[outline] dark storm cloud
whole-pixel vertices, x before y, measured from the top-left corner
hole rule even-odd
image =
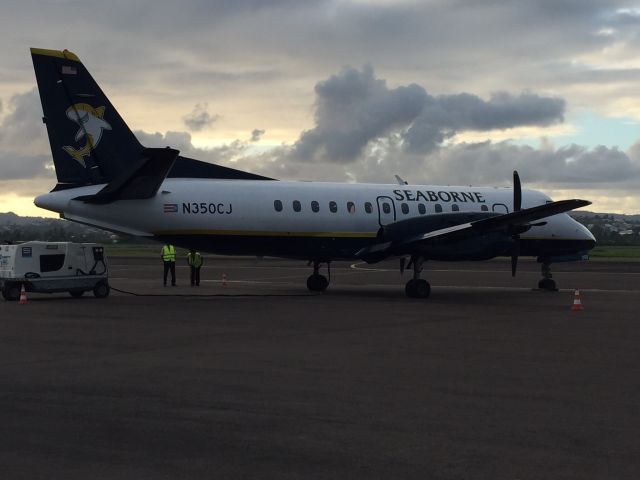
[[[0,151],[0,180],[10,180],[40,178],[50,176],[54,179],[52,171],[46,169],[46,165],[51,162],[51,156],[46,154],[40,155],[24,155],[9,151],[9,152]]]
[[[489,141],[445,146],[425,155],[410,154],[402,146],[402,141],[397,135],[374,141],[357,160],[348,164],[291,162],[287,148],[279,148],[260,155],[241,155],[235,159],[234,167],[276,178],[285,179],[368,182],[375,183],[395,183],[393,174],[398,174],[411,184],[440,185],[495,185],[510,186],[512,170],[518,170],[525,187],[537,188],[582,189],[613,189],[618,193],[636,194],[637,186],[640,182],[640,141],[626,153],[618,149],[601,146],[591,148],[575,145],[556,148],[545,140],[538,148],[506,142],[493,143]]]
[[[565,103],[564,99],[544,97],[531,93],[523,93],[517,96],[505,92],[493,93],[487,102],[472,94],[443,95],[435,97],[430,97],[421,114],[408,129],[404,135],[407,149],[412,152],[425,153],[434,149],[445,139],[453,136],[460,131],[486,131],[524,126],[546,126],[563,121]]]
[[[250,141],[252,142],[256,142],[260,140],[262,136],[263,134],[264,136],[265,130],[263,129],[254,129],[253,131],[252,129]]]
[[[425,90],[416,85],[389,90],[384,80],[374,78],[372,66],[365,66],[361,71],[348,67],[338,74],[318,83],[315,88],[316,96],[315,128],[303,133],[295,145],[293,154],[297,158],[304,161],[322,158],[335,162],[349,162],[358,156],[364,146],[372,139],[384,134],[393,128],[401,127],[412,121],[421,112],[427,97]]]
[[[433,181],[467,184],[491,184],[498,178],[507,178],[510,171],[516,169],[527,182],[542,185],[551,185],[575,188],[587,188],[605,184],[609,187],[615,184],[630,186],[640,181],[640,163],[618,149],[601,146],[590,149],[582,146],[572,145],[556,148],[552,145],[543,143],[539,148],[523,145],[516,145],[509,142],[492,143],[488,142],[455,145],[437,152],[433,155],[425,158],[425,171]]]
[[[46,130],[41,120],[42,112],[38,95],[35,89],[26,93],[14,95],[8,102],[7,112],[0,125],[0,179],[6,180],[50,177],[53,178],[52,171],[46,167],[51,165],[51,157],[46,136]]]
[[[564,99],[544,97],[528,92],[516,96],[505,92],[494,93],[488,101],[467,93],[452,95],[431,96],[421,87],[415,84],[389,89],[385,81],[375,77],[372,66],[365,66],[361,71],[348,66],[339,73],[316,85],[315,119],[316,127],[304,132],[294,146],[292,154],[295,159],[302,161],[323,161],[348,163],[355,161],[369,142],[394,131],[402,132],[405,148],[414,153],[429,152],[460,131],[484,131],[522,126],[545,126],[562,121],[565,105]]]
[[[542,78],[546,85],[562,87],[556,79],[554,70],[539,67],[550,59],[567,62],[584,54],[611,45],[616,39],[597,35],[598,29],[610,25],[620,7],[629,6],[622,0],[600,1],[422,2],[356,2],[327,0],[311,1],[213,1],[193,0],[179,3],[137,2],[59,2],[45,3],[26,0],[12,7],[11,20],[3,29],[9,38],[16,27],[37,30],[40,46],[72,49],[96,69],[97,77],[145,94],[156,93],[160,98],[168,89],[175,95],[188,96],[192,91],[194,101],[221,83],[226,90],[236,76],[246,80],[246,84],[265,82],[274,87],[293,78],[317,79],[341,65],[370,61],[388,78],[405,85],[419,77],[435,91],[442,91],[453,82],[458,82],[457,91],[472,91],[483,95],[501,88],[517,92],[537,86],[531,78]],[[73,21],[73,36],[65,27],[71,19],[100,18],[99,22]],[[35,24],[33,11],[37,11],[49,22]],[[155,80],[149,85],[150,72]],[[420,76],[410,76],[417,69]]]
[[[186,126],[192,131],[200,131],[206,127],[211,126],[215,121],[219,119],[219,115],[210,115],[207,110],[208,108],[207,102],[202,104],[198,103],[194,107],[193,111],[182,118]]]

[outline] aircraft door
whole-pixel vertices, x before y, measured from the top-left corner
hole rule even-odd
[[[492,209],[494,212],[506,214],[507,213],[509,213],[509,211],[508,207],[504,204],[500,203],[495,203],[497,204],[493,204]]]
[[[380,226],[388,225],[396,221],[396,213],[395,206],[394,202],[392,198],[387,196],[377,196],[377,202],[379,221]]]

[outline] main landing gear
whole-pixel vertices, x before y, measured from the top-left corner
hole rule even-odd
[[[431,288],[429,283],[425,280],[420,278],[422,267],[424,261],[424,257],[413,255],[409,263],[409,266],[413,265],[413,278],[406,283],[405,290],[407,296],[411,298],[426,298],[429,296]],[[401,269],[402,271],[404,269],[402,264]]]
[[[310,291],[318,292],[322,292],[326,290],[329,284],[329,280],[323,275],[319,274],[319,270],[321,262],[314,260],[313,263],[313,274],[308,277],[307,282],[307,286]],[[327,262],[327,266],[330,278],[330,264],[331,263]]]
[[[541,266],[542,279],[538,283],[538,288],[542,290],[553,291],[558,291],[555,281],[552,279],[552,275],[550,267],[551,263],[548,259],[544,258],[538,261],[540,261],[542,265]]]

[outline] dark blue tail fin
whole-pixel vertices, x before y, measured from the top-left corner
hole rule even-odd
[[[59,184],[57,188],[61,188],[92,184],[108,183],[139,159],[144,148],[139,142],[76,55],[68,51],[47,50],[31,48],[31,53],[44,114],[43,120],[46,124],[57,177]]]

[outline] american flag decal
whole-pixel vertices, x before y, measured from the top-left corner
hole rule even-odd
[[[177,213],[178,211],[178,205],[176,204],[164,204],[164,210],[163,208],[164,213]]]
[[[77,75],[77,69],[74,67],[66,65],[63,65],[62,68],[62,74],[71,75]]]

